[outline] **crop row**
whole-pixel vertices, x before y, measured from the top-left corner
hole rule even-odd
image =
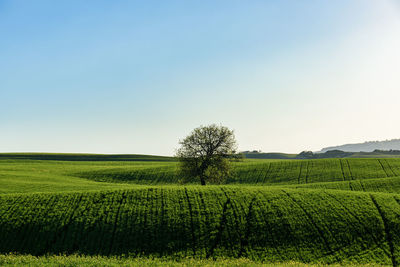
[[[279,161],[274,161],[262,164],[248,164],[238,165],[235,169],[235,175],[227,182],[232,183],[240,183],[273,184],[279,183],[282,184],[303,184],[319,182],[348,181],[359,179],[382,178],[400,176],[400,159],[323,159],[321,160],[301,160]]]
[[[280,262],[291,260],[306,262],[324,262],[329,263],[347,261],[360,263],[371,262],[390,264],[400,259],[400,199],[395,195],[297,189],[281,189],[226,187],[163,187],[156,187],[125,191],[116,191],[89,193],[39,194],[0,197],[0,253],[16,252],[37,255],[67,253],[80,253],[92,255],[150,255],[177,258],[192,256],[200,258],[215,257],[246,257],[256,260]]]
[[[292,187],[299,188],[304,188],[327,189],[346,190],[353,191],[376,192],[395,193],[400,194],[400,177],[392,177],[390,178],[367,179],[365,180],[356,180],[341,182],[337,182],[315,183],[312,184],[296,185]]]

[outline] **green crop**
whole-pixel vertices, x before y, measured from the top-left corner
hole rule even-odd
[[[345,190],[354,191],[377,192],[396,193],[400,193],[400,177],[392,177],[390,178],[384,178],[360,180],[356,180],[340,182],[334,182],[316,183],[300,185],[290,186],[296,188],[305,188],[324,189],[328,189]]]
[[[325,264],[380,264],[397,266],[400,260],[400,159],[333,159],[311,160],[245,160],[241,162],[233,162],[233,175],[227,180],[228,185],[217,186],[179,185],[178,164],[170,158],[122,155],[112,158],[105,155],[21,154],[7,157],[3,154],[0,160],[0,265],[57,265],[75,265],[92,266],[96,265],[191,266],[237,265],[254,266],[263,263],[286,263],[294,265],[298,262]]]
[[[243,162],[233,163],[234,167],[231,177],[228,178],[226,184],[260,184],[264,185],[287,184],[304,184],[321,182],[348,181],[360,179],[385,178],[389,177],[400,176],[400,159],[322,159],[320,160],[247,160]],[[140,168],[128,166],[97,170],[83,171],[73,175],[97,181],[145,184],[168,184],[179,183],[178,169],[176,163],[172,163],[161,165],[160,163],[156,166],[144,166]]]
[[[87,255],[121,255],[181,258],[189,257],[202,258],[226,257],[233,258],[243,257],[258,261],[284,262],[289,261],[335,263],[346,262],[390,264],[394,260],[399,262],[400,236],[400,200],[397,195],[315,191],[311,190],[246,187],[185,187],[145,188],[127,191],[118,191],[83,193],[10,195],[0,197],[0,253],[16,252],[36,255],[81,253]]]
[[[85,191],[134,188],[134,184],[147,185],[171,185],[180,183],[177,162],[153,161],[69,161],[18,159],[1,159],[0,164],[0,193],[39,192]],[[241,162],[234,162],[232,176],[227,180],[227,184],[260,185],[287,185],[306,184],[326,182],[345,182],[368,179],[400,177],[400,159],[322,159],[320,160],[245,160]]]

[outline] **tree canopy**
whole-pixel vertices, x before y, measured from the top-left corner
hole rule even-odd
[[[185,138],[179,142],[181,146],[177,151],[176,155],[180,162],[180,168],[183,181],[195,180],[199,179],[202,185],[206,185],[206,182],[221,183],[229,176],[231,167],[229,159],[236,153],[237,145],[233,131],[224,126],[219,126],[215,124],[213,124],[206,126],[201,126],[195,129]]]

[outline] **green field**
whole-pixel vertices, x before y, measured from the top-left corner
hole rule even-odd
[[[8,255],[0,255],[0,266],[4,266],[6,267],[13,266],[26,267],[24,266],[37,267],[41,266],[52,267],[56,266],[75,267],[77,266],[88,267],[110,266],[112,267],[127,266],[156,267],[273,267],[278,266],[301,267],[319,267],[323,265],[319,264],[308,264],[296,262],[287,262],[281,263],[277,262],[271,263],[265,263],[255,262],[245,258],[233,259],[198,259],[190,258],[175,260],[160,258],[122,257],[87,256],[74,255],[66,256],[38,256],[6,254]],[[378,264],[333,264],[329,267],[349,266],[347,267],[358,266],[363,266],[367,267],[378,266],[383,266]]]
[[[279,263],[350,264],[377,264],[397,266],[400,261],[400,159],[332,159],[310,160],[246,160],[234,163],[234,172],[224,185],[211,185],[203,187],[195,184],[181,185],[177,170],[177,163],[171,158],[139,155],[23,154],[0,154],[0,254],[0,265],[22,265],[27,262],[57,265],[59,261],[78,262],[101,261],[103,265],[121,264],[148,265],[166,264],[179,266],[190,265],[229,266],[234,264],[248,266]],[[56,257],[50,255],[68,255]]]
[[[106,155],[34,154],[0,154],[0,193],[83,191],[105,189],[124,189],[138,185],[174,185],[179,184],[180,180],[177,169],[177,163],[166,157],[144,156],[130,156],[118,157]],[[257,185],[289,185],[347,181],[382,178],[400,177],[400,159],[322,159],[318,160],[246,160],[242,162],[233,162],[234,168],[232,175],[227,179],[226,184]],[[89,161],[100,157],[102,160]]]

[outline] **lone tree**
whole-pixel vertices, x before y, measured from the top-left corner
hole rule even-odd
[[[221,183],[230,175],[230,163],[229,159],[235,156],[237,146],[233,130],[228,129],[227,127],[212,124],[207,126],[201,126],[195,129],[185,138],[179,142],[181,146],[177,151],[176,155],[180,162],[180,170],[184,182],[186,182],[200,179],[201,185],[206,185],[206,182]]]

